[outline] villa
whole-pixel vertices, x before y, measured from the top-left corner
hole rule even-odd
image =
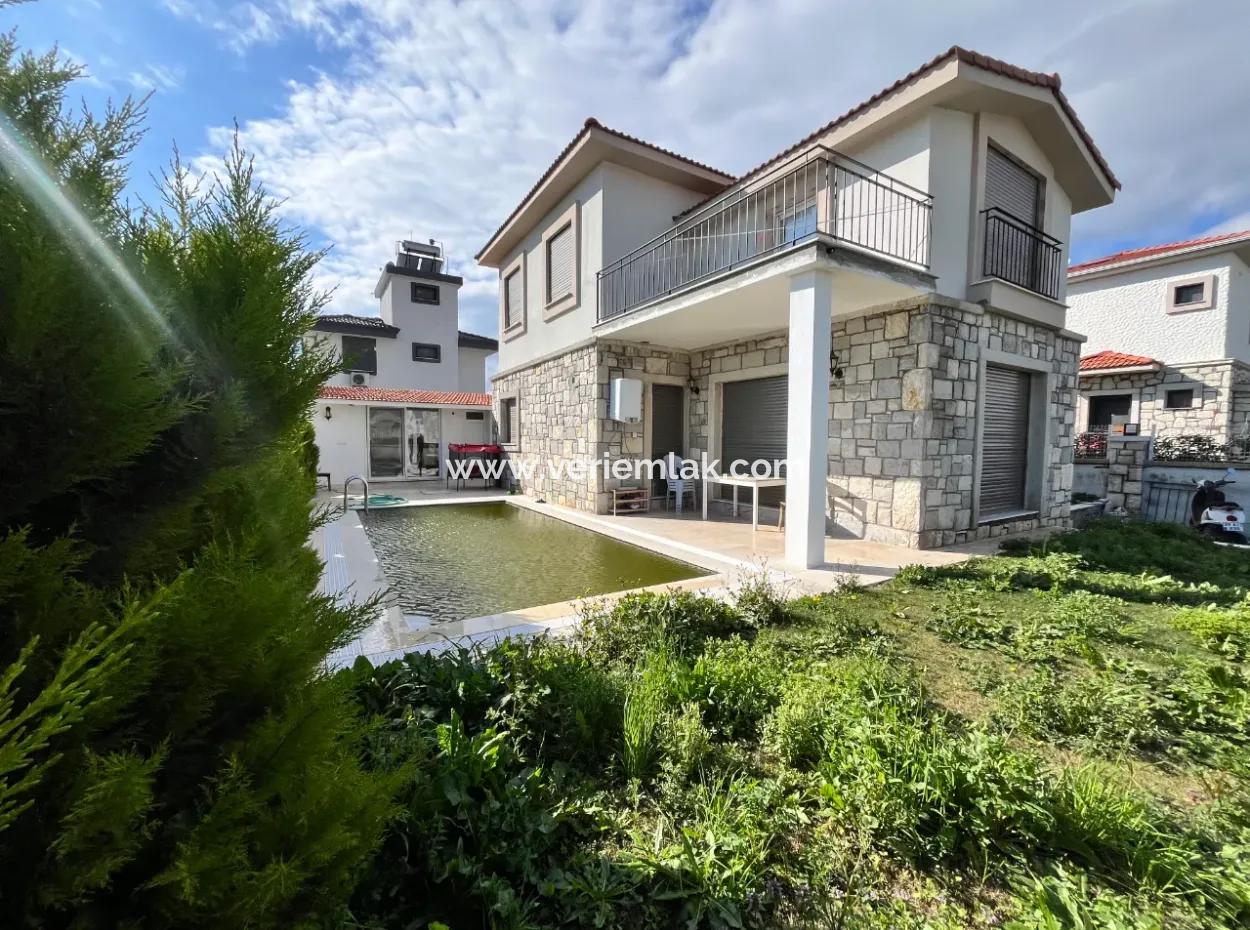
[[[595,469],[585,473],[554,467],[562,462],[657,458],[673,451],[688,459],[789,461],[783,488],[767,488],[784,507],[784,562],[800,568],[822,564],[830,531],[913,548],[938,547],[1018,530],[1069,525],[1081,337],[1066,327],[1066,269],[1071,215],[1111,203],[1119,184],[1060,89],[1060,81],[956,46],[738,178],[588,119],[476,256],[500,275],[500,340],[493,400],[501,444],[513,460],[539,466],[521,472],[523,491],[588,513],[607,513],[620,480]]]
[[[445,475],[448,443],[490,443],[493,433],[490,396],[486,392],[485,362],[498,348],[497,340],[458,330],[458,291],[464,279],[446,273],[441,246],[407,241],[399,243],[395,261],[385,264],[373,294],[380,302],[380,316],[322,315],[304,339],[305,348],[333,353],[343,360],[343,369],[322,387],[313,417],[321,469],[333,486],[356,474],[369,479],[408,480]]]
[[[1222,444],[1245,436],[1250,428],[1250,230],[1124,251],[1069,268],[1069,325],[1087,336],[1086,355],[1081,361],[1078,424],[1080,432],[1104,433],[1115,420],[1137,424],[1142,433],[1158,436],[1205,435]]]

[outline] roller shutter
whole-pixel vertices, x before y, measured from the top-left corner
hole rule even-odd
[[[548,240],[548,288],[547,301],[551,302],[572,294],[575,268],[575,244],[572,224],[565,227]]]
[[[985,203],[987,208],[998,208],[1030,226],[1038,225],[1041,188],[1039,179],[993,147],[988,147],[987,152]]]
[[[985,411],[982,436],[980,492],[980,512],[982,517],[989,517],[997,513],[1023,509],[1028,449],[1030,377],[1027,373],[995,366],[986,366]]]
[[[785,459],[787,443],[788,378],[783,376],[724,383],[723,388],[721,470],[727,473],[734,460],[742,460],[749,464],[759,459],[771,462]],[[762,503],[774,504],[784,499],[784,488],[761,489],[760,498]],[[722,496],[731,496],[732,488],[724,488]],[[749,500],[749,489],[742,499]]]
[[[508,276],[505,282],[505,328],[520,322],[523,318],[524,310],[523,277],[522,273],[519,269]]]

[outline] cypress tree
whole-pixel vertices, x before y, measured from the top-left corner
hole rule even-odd
[[[323,357],[295,349],[323,299],[309,284],[319,254],[280,222],[237,144],[214,179],[195,186],[177,157],[161,182],[162,201],[151,207],[123,205],[127,158],[140,136],[144,104],[129,100],[96,117],[68,109],[65,95],[80,71],[56,54],[23,54],[11,33],[0,41],[0,908],[3,924],[44,927],[293,927],[333,920],[385,825],[394,785],[360,768],[352,704],[322,667],[327,653],[356,635],[370,608],[344,608],[317,591],[320,564],[306,544],[314,524],[306,415],[329,369]]]

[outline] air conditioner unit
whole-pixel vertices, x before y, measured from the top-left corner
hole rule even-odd
[[[368,386],[370,382],[370,374],[366,372],[355,371],[349,373],[350,383],[353,386]]]
[[[640,422],[642,417],[642,381],[628,378],[617,378],[611,380],[609,402],[609,419],[632,424]]]

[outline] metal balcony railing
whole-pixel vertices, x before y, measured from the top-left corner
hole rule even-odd
[[[929,268],[932,196],[920,190],[829,149],[820,147],[806,152],[769,173],[764,178],[709,203],[668,230],[603,269],[598,275],[598,322],[604,322],[768,254],[781,251],[821,235],[918,268]]]
[[[984,238],[983,272],[985,276],[998,278],[1052,299],[1058,299],[1060,282],[1063,273],[1061,241],[1026,223],[1009,213],[996,207],[981,211],[984,218]]]

